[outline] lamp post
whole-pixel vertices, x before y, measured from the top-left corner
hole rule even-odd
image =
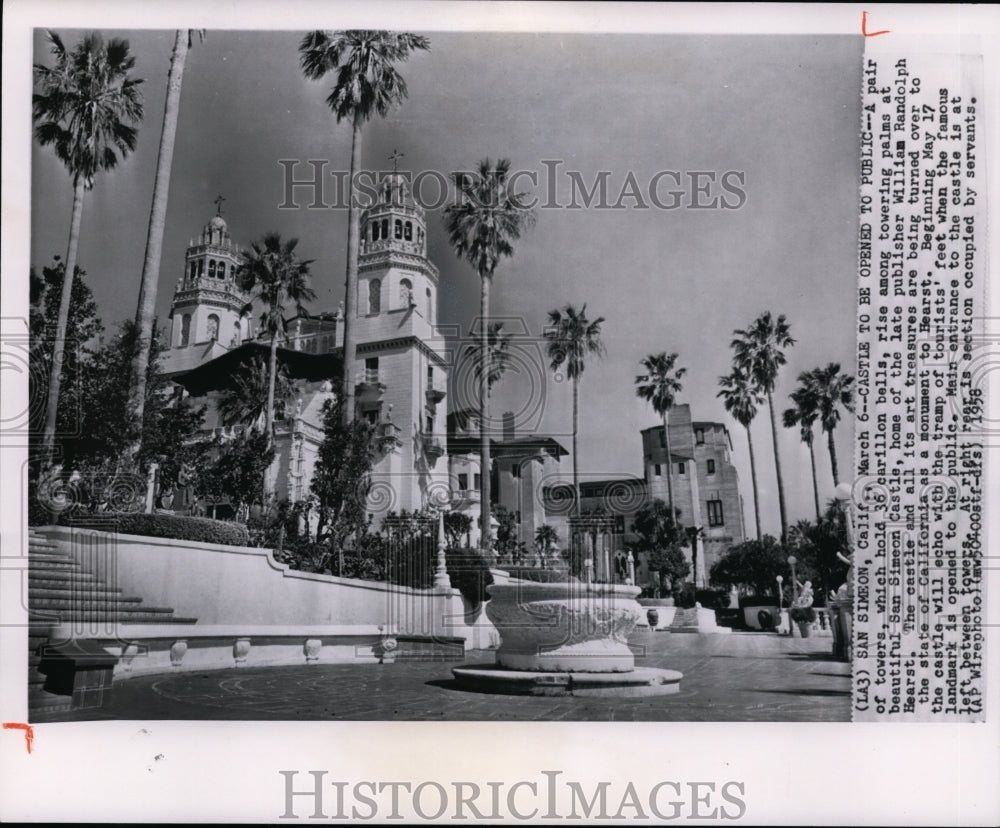
[[[783,600],[782,585],[784,580],[782,575],[777,574],[776,579],[778,590],[779,618],[779,628],[780,628],[783,606]]]

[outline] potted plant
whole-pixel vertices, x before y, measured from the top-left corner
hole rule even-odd
[[[800,633],[803,638],[808,638],[810,634],[810,628],[816,617],[815,611],[812,606],[804,607],[794,605],[790,611],[791,620],[797,623],[799,627]]]

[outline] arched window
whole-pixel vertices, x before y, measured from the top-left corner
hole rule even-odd
[[[217,277],[220,279],[225,279],[226,275],[226,266],[225,262],[219,261],[217,269]]]
[[[189,314],[183,314],[181,322],[180,345],[183,346],[189,344],[191,318]]]
[[[191,261],[189,270],[190,272],[190,279],[194,280],[197,276],[197,261]]]
[[[429,287],[426,290],[427,318],[429,322],[433,323],[433,308],[432,293]]]
[[[208,272],[209,278],[215,278],[216,272],[216,260],[210,260],[209,263]]]
[[[369,280],[369,314],[378,314],[380,311],[380,297],[381,285],[380,280],[376,279]]]
[[[402,221],[397,218],[394,222],[394,233],[395,239],[402,239]]]
[[[381,236],[384,240],[389,238],[389,228],[388,219],[382,219],[381,226]]]
[[[198,278],[204,277],[205,261],[206,260],[202,259],[198,261]]]
[[[402,307],[407,308],[413,305],[413,290],[411,280],[403,278],[400,283],[400,303]]]
[[[375,241],[379,240],[379,225],[378,221],[373,221],[371,224],[371,240]]]
[[[215,341],[218,339],[219,331],[219,317],[214,314],[208,315],[207,326],[208,341]]]
[[[412,241],[413,234],[412,233],[412,222],[407,221],[404,226],[404,240],[408,241]]]
[[[231,345],[234,346],[239,345],[241,337],[240,322],[238,321],[234,323],[233,338],[232,336]]]

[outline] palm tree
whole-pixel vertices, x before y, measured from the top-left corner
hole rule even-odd
[[[777,421],[774,407],[773,394],[779,369],[786,363],[784,349],[795,344],[795,340],[790,336],[790,328],[783,314],[773,319],[771,311],[762,313],[747,330],[736,330],[731,345],[735,352],[734,362],[745,369],[760,393],[766,396],[769,408],[778,492],[779,508],[781,524],[781,537],[783,544],[787,536],[787,519],[777,433]]]
[[[503,332],[503,322],[489,323],[486,342],[487,353],[485,359],[481,356],[482,342],[478,342],[467,347],[466,354],[469,358],[474,359],[474,374],[478,386],[483,371],[486,370],[487,382],[487,393],[491,392],[493,386],[499,381],[510,366],[510,357],[509,348],[512,334]]]
[[[786,409],[783,414],[783,425],[787,428],[793,428],[799,425],[801,441],[808,446],[810,456],[815,508],[817,520],[821,517],[814,448],[814,424],[818,416],[817,401],[811,387],[809,374],[804,373],[799,376],[799,387],[789,395],[795,405],[791,408]]]
[[[137,438],[131,449],[132,457],[137,454],[141,445],[147,371],[149,359],[166,215],[173,153],[177,127],[184,70],[188,51],[191,47],[194,30],[181,29],[175,32],[174,44],[167,81],[167,88],[147,236],[145,253],[135,320],[138,333],[137,347],[132,364],[132,376],[129,401],[131,415],[138,428]]]
[[[52,67],[36,63],[34,70],[38,91],[33,94],[32,103],[36,137],[42,146],[52,145],[57,157],[66,167],[72,179],[74,193],[69,237],[61,296],[55,334],[57,346],[65,340],[76,262],[85,191],[93,188],[97,173],[112,169],[136,147],[137,126],[144,114],[139,86],[143,81],[129,76],[136,62],[127,41],[115,38],[105,43],[98,33],[89,34],[70,52],[57,33],[49,31],[48,38],[54,60]],[[43,457],[50,458],[54,447],[57,415],[62,375],[59,360],[53,359],[48,388],[46,415],[42,443]]]
[[[669,412],[675,403],[676,396],[682,389],[680,380],[686,372],[686,368],[675,368],[678,353],[668,355],[664,352],[656,355],[649,355],[640,361],[647,373],[635,377],[637,396],[651,403],[655,412],[662,417],[665,437],[669,515],[674,515],[674,505],[672,479],[673,463],[669,431]]]
[[[755,385],[746,371],[735,366],[731,374],[718,378],[721,389],[716,396],[722,398],[725,409],[732,417],[746,429],[748,441],[752,485],[754,498],[754,507],[757,541],[762,540],[758,489],[751,429],[751,425],[762,399]]]
[[[490,288],[495,271],[501,259],[514,255],[513,243],[534,223],[534,215],[526,205],[524,194],[511,191],[508,187],[509,159],[498,159],[495,168],[487,157],[479,162],[478,175],[455,173],[452,178],[461,198],[445,210],[444,221],[449,240],[458,257],[466,259],[477,271],[481,288],[479,353],[482,367],[478,373],[479,385],[479,414],[482,488],[481,495],[481,544],[484,551],[489,550],[490,516],[490,474],[491,464],[488,421],[489,405],[490,350],[489,345],[489,302]]]
[[[255,355],[250,361],[242,366],[233,376],[233,385],[221,392],[218,407],[223,425],[241,425],[252,431],[263,431],[267,410],[270,381],[268,365],[260,355]],[[281,365],[277,369],[274,394],[275,408],[278,409],[285,405],[293,392],[293,387],[285,366]]]
[[[840,406],[849,412],[854,412],[854,377],[841,372],[840,363],[829,363],[826,368],[817,368],[810,372],[810,390],[815,397],[820,422],[823,430],[827,433],[832,472],[835,486],[839,485],[838,467],[833,432],[841,417]]]
[[[547,349],[551,369],[556,373],[565,362],[566,374],[573,384],[573,424],[572,431],[573,453],[573,479],[576,517],[580,517],[580,494],[578,478],[578,442],[579,380],[585,368],[586,355],[591,354],[600,357],[606,352],[600,338],[604,316],[591,322],[586,315],[586,303],[578,310],[568,304],[561,310],[550,310],[549,315],[549,326],[543,334],[548,341]]]
[[[394,64],[406,60],[413,50],[430,50],[428,38],[414,34],[374,30],[327,31],[316,30],[304,36],[299,46],[301,68],[308,79],[319,80],[329,73],[336,75],[335,84],[326,101],[338,122],[347,117],[352,123],[352,146],[350,170],[351,191],[349,218],[344,317],[343,373],[345,402],[344,409],[345,422],[350,423],[355,417],[355,387],[353,377],[356,348],[354,321],[356,313],[361,210],[355,196],[362,155],[362,126],[375,115],[386,116],[392,107],[407,98],[407,86]]]
[[[240,270],[240,275],[246,289],[256,291],[265,305],[265,328],[270,334],[267,398],[265,413],[265,431],[269,441],[273,440],[274,405],[277,376],[277,350],[279,335],[285,332],[284,312],[287,303],[292,301],[298,314],[305,314],[303,302],[315,299],[315,293],[308,284],[310,260],[306,261],[300,260],[295,251],[299,239],[293,239],[283,242],[279,233],[271,232],[264,235],[260,242],[254,242]]]

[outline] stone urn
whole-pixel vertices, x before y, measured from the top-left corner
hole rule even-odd
[[[646,612],[647,622],[651,630],[655,630],[659,623],[659,614],[657,608],[649,608]]]
[[[610,673],[629,672],[635,669],[634,657],[627,645],[627,639],[641,616],[642,609],[635,599],[641,592],[640,587],[612,584],[560,582],[551,583],[520,582],[487,586],[491,599],[486,605],[486,614],[499,632],[501,642],[496,654],[496,665],[512,670],[546,672],[591,672]]]

